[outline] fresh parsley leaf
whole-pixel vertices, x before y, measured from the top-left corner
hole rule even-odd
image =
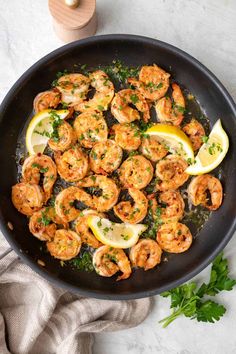
[[[223,316],[226,311],[225,307],[222,305],[220,305],[215,302],[211,300],[207,300],[207,301],[198,303],[198,307],[196,313],[194,317],[195,318],[200,322],[209,322],[213,323],[217,321]]]
[[[210,280],[208,284],[203,283],[196,294],[200,297],[202,297],[206,294],[207,295],[213,296],[220,292],[224,290],[229,291],[233,289],[234,285],[236,285],[236,280],[229,278],[229,274],[228,263],[227,259],[223,259],[223,253],[220,253],[213,262],[211,271]]]

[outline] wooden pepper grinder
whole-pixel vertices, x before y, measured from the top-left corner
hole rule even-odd
[[[96,9],[96,0],[49,0],[49,9],[51,14],[53,18],[53,25],[55,32],[60,39],[65,42],[70,42],[90,36],[95,35],[97,26]]]

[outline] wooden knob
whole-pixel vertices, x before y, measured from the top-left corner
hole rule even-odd
[[[53,18],[53,26],[56,33],[59,38],[65,42],[69,42],[84,38],[95,34],[97,26],[96,11],[96,0],[79,0],[78,7],[72,8],[65,3],[66,0],[49,0],[49,9],[51,14]]]

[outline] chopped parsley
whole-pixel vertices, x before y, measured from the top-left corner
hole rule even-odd
[[[121,237],[126,241],[130,240],[129,239],[129,235],[125,235],[121,234]]]
[[[134,105],[138,102],[139,102],[139,99],[137,95],[135,94],[131,94],[130,97],[131,100]]]
[[[32,168],[38,168],[40,173],[44,173],[48,172],[49,168],[48,167],[44,168],[39,164],[38,163],[34,163],[30,166],[32,166]]]
[[[104,110],[104,106],[100,105],[97,106],[97,107],[99,111],[103,111]]]
[[[60,125],[61,125],[63,121],[60,117],[56,112],[55,110],[51,110],[50,112],[50,116],[52,121],[52,126],[53,130],[51,134],[51,139],[52,139],[56,142],[58,142],[60,138],[59,135],[58,129]]]
[[[202,136],[201,138],[203,142],[203,143],[207,143],[209,139],[210,138],[206,136]]]
[[[101,67],[101,69],[105,71],[108,76],[113,80],[122,84],[126,84],[128,78],[134,78],[138,77],[139,71],[139,67],[131,67],[127,66],[119,60],[114,60],[111,65],[107,66],[104,68]]]
[[[146,87],[156,90],[157,89],[159,89],[163,87],[163,83],[161,81],[159,84],[155,84],[152,82],[148,82],[150,83],[146,84]]]
[[[65,69],[64,71],[60,71],[56,73],[56,78],[52,83],[52,87],[56,87],[58,84],[58,79],[63,76],[67,74],[68,74],[68,70]]]
[[[49,168],[47,167],[45,168],[40,168],[40,173],[44,173],[48,172]]]
[[[41,223],[45,226],[48,226],[51,222],[51,218],[48,216],[46,211],[44,211],[41,213],[41,217],[40,219],[39,217],[37,221]]]
[[[99,227],[103,226],[102,225],[101,219],[97,222],[97,226]]]
[[[70,264],[79,270],[83,270],[88,272],[92,272],[94,269],[92,261],[92,255],[88,252],[84,252],[82,256],[80,257],[75,258],[69,261]]]

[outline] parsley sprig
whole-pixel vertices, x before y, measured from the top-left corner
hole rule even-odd
[[[171,308],[173,309],[173,313],[159,322],[163,324],[163,327],[166,327],[177,318],[182,315],[191,319],[195,319],[200,322],[209,322],[213,323],[221,318],[226,311],[225,307],[209,299],[204,300],[204,296],[214,296],[224,290],[231,291],[236,283],[236,280],[229,277],[228,261],[223,257],[223,253],[220,253],[213,262],[211,270],[210,279],[208,283],[204,283],[198,288],[195,282],[188,283],[161,294],[164,297],[170,297],[171,301]]]

